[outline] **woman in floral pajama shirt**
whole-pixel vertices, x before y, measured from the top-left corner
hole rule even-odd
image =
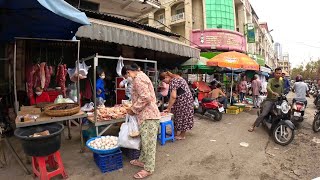
[[[131,94],[132,100],[132,106],[130,110],[128,110],[128,114],[137,116],[140,127],[141,145],[141,154],[139,159],[134,160],[130,161],[130,164],[144,168],[145,169],[140,171],[134,175],[134,178],[141,179],[151,175],[155,168],[155,161],[156,149],[157,137],[159,125],[160,113],[156,104],[156,98],[153,85],[150,79],[146,74],[139,70],[139,67],[135,64],[124,66],[127,73],[133,80],[132,90]]]

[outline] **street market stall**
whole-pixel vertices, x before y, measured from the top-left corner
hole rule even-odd
[[[256,70],[259,70],[259,66],[256,62],[246,55],[244,54],[233,51],[231,52],[222,53],[214,57],[207,62],[207,65],[210,66],[217,66],[222,67],[231,68],[232,72],[231,79],[232,77],[231,84],[231,93],[230,93],[232,96],[233,86],[233,77],[234,69]],[[230,103],[231,101],[231,95],[230,97]]]
[[[124,106],[128,105],[125,103],[122,105],[115,105],[117,106],[111,108],[103,107],[102,107],[98,109],[97,102],[97,98],[95,98],[97,95],[97,84],[96,86],[97,77],[94,75],[97,74],[97,67],[99,63],[99,60],[117,60],[121,59],[123,61],[139,62],[144,63],[150,63],[154,64],[154,72],[158,72],[157,71],[157,61],[143,59],[123,58],[121,57],[103,56],[96,54],[95,55],[82,59],[81,62],[92,61],[93,59],[93,75],[94,73],[93,79],[94,85],[93,83],[94,101],[94,110],[93,114],[89,114],[88,119],[90,121],[95,125],[96,131],[96,136],[100,136],[110,128],[114,124],[125,121],[124,116],[125,118],[126,112]],[[156,73],[154,75],[154,79],[157,80],[158,78],[157,79],[158,74]],[[103,131],[99,131],[99,127],[103,127],[101,126],[106,126],[101,130]],[[157,82],[154,82],[156,87],[157,87]]]
[[[214,57],[207,62],[208,67],[209,66],[216,66],[228,68],[231,68],[232,73],[231,74],[231,86],[230,91],[231,89],[230,98],[230,104],[232,101],[233,92],[234,76],[233,78],[234,70],[237,69],[250,70],[254,70],[258,71],[259,69],[259,64],[253,60],[248,56],[245,54],[240,53],[233,51],[231,52],[222,53]],[[234,109],[230,108],[229,111],[231,114],[235,114],[239,113],[238,108]],[[240,104],[239,103],[238,107],[242,107],[244,105]],[[228,108],[227,111],[228,113]]]

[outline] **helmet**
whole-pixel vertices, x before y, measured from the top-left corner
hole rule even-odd
[[[296,78],[296,82],[299,82],[303,80],[302,77],[302,75],[297,75]]]

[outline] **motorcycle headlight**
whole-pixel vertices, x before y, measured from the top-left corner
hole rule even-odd
[[[285,114],[287,114],[289,112],[290,108],[289,104],[285,101],[283,101],[281,105],[281,111]]]

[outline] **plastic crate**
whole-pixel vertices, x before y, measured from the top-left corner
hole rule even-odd
[[[246,107],[239,107],[239,112],[243,112],[245,108]]]
[[[102,173],[111,172],[123,168],[123,163],[122,154],[121,150],[118,150],[117,152],[110,154],[105,155],[93,153],[94,160],[97,166],[98,166]]]
[[[251,111],[253,107],[249,106],[248,106],[243,109],[246,111]]]
[[[123,148],[121,149],[124,155],[130,160],[138,159],[140,156],[140,150],[131,149]]]
[[[228,114],[234,114],[235,115],[240,113],[240,110],[238,109],[227,109],[226,112]]]

